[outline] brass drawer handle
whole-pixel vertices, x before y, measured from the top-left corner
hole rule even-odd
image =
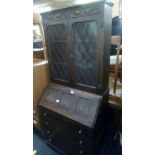
[[[47,113],[43,113],[43,116],[47,116]]]
[[[82,130],[79,130],[78,133],[81,134],[82,134]]]
[[[48,125],[50,123],[46,122],[45,121],[45,125]]]
[[[83,141],[81,140],[80,139],[79,144],[83,144]]]
[[[74,91],[72,90],[69,92],[72,94],[74,94]]]
[[[57,99],[56,102],[57,103],[59,103],[61,101]]]

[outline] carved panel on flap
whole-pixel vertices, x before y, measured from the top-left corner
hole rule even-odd
[[[72,107],[71,103],[73,102],[74,96],[74,95],[67,93],[63,93],[60,103],[57,105],[60,107],[65,111],[68,111],[68,113],[71,109],[71,105]]]

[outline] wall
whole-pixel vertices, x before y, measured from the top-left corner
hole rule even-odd
[[[121,16],[121,11],[120,13],[122,2],[122,0],[113,0],[114,6],[113,4],[112,17],[118,16]]]
[[[38,24],[36,23],[41,23],[41,19],[39,15],[40,14],[33,13],[33,23]]]

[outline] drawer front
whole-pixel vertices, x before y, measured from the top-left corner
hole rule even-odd
[[[40,111],[42,123],[43,128],[48,126],[52,127],[51,128],[56,126],[63,125],[63,128],[68,128],[72,130],[75,136],[80,137],[87,137],[91,136],[92,132],[92,129],[84,126],[79,123],[78,123],[74,121],[64,117],[54,112],[52,112],[46,109],[47,108],[40,107]]]
[[[82,128],[76,128],[59,118],[59,116],[55,116],[55,117],[50,113],[44,109],[42,109],[41,112],[41,117],[43,130],[45,138],[48,143],[53,145],[61,150],[66,153],[72,155],[78,155],[82,154],[86,155],[91,154],[88,152],[91,152],[92,148],[92,141],[86,137],[86,131]]]
[[[70,155],[82,155],[80,154],[86,155],[90,154],[92,147],[91,148],[88,142],[87,144],[87,139],[78,137],[74,135],[73,131],[70,130],[66,128],[63,128],[63,126],[58,126],[62,129],[60,130],[53,130],[49,136],[46,135],[46,139],[48,142],[49,143],[53,145],[61,150],[66,153]]]

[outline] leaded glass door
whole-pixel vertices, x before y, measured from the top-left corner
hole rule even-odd
[[[48,25],[46,29],[46,35],[48,36],[47,41],[48,39],[48,50],[49,58],[51,59],[50,66],[52,74],[53,81],[54,80],[68,82],[69,82],[69,75],[67,55],[67,41],[66,30],[66,26],[62,24],[58,24],[54,25]]]
[[[84,22],[77,22],[72,24],[72,46],[73,56],[73,60],[75,83],[76,85],[87,86],[85,87],[96,88],[97,86],[97,44],[98,34],[97,25],[96,21],[88,21]]]

